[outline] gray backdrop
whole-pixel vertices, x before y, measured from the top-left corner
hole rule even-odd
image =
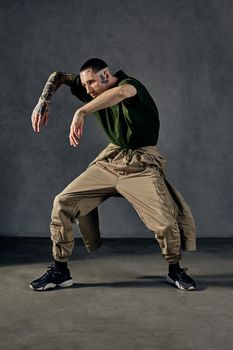
[[[147,87],[157,104],[160,114],[161,127],[158,147],[167,160],[167,178],[183,195],[191,207],[196,224],[198,237],[232,237],[233,205],[232,194],[233,182],[232,107],[230,98],[232,94],[232,44],[233,2],[229,0],[146,0],[142,1],[118,0],[105,1],[57,0],[30,1],[24,0],[1,1],[0,37],[1,53],[1,119],[1,169],[0,173],[1,183],[0,233],[4,235],[27,236],[49,236],[50,213],[53,199],[70,181],[81,173],[108,142],[92,115],[86,118],[85,131],[81,144],[76,150],[71,147],[68,140],[69,128],[73,115],[80,103],[70,92],[68,87],[62,86],[57,92],[51,104],[49,126],[37,135],[31,129],[30,116],[48,77],[53,71],[77,72],[82,63],[91,57],[99,57],[107,61],[113,73],[119,69],[139,79]],[[129,203],[122,198],[111,198],[99,207],[102,237],[152,237]]]

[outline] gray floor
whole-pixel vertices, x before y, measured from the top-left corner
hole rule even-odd
[[[148,350],[152,349],[171,350],[193,349],[224,350],[233,350],[233,239],[198,239],[198,252],[183,254],[182,267],[189,267],[189,273],[195,278],[198,288],[192,292],[183,292],[167,284],[165,280],[167,265],[160,254],[160,250],[153,240],[133,239],[105,240],[103,246],[95,253],[87,253],[82,242],[78,240],[69,266],[75,283],[74,287],[44,292],[35,292],[28,288],[28,283],[42,274],[50,263],[50,239],[8,238],[0,237],[1,264],[0,305],[0,348],[9,350],[13,349],[100,350],[130,349]]]

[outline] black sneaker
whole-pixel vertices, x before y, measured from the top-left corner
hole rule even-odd
[[[39,278],[31,282],[29,286],[34,290],[37,291],[43,291],[48,289],[57,287],[58,286],[63,288],[66,287],[73,285],[73,281],[71,275],[70,277],[70,272],[68,268],[65,273],[58,270],[54,265],[50,265],[52,266],[49,266],[46,273],[45,273]]]
[[[179,267],[173,271],[168,273],[167,280],[167,282],[173,285],[182,290],[188,290],[186,291],[194,290],[196,287],[195,281],[189,276],[184,272],[188,270],[187,268],[181,268]]]

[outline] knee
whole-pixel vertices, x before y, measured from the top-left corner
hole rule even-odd
[[[66,214],[70,213],[71,210],[72,212],[72,206],[70,202],[69,204],[69,199],[67,195],[65,194],[59,193],[61,194],[56,195],[53,202],[52,215],[53,216],[60,216],[62,212],[63,213]]]
[[[68,218],[73,221],[74,221],[79,211],[78,207],[78,203],[76,199],[69,194],[68,194],[61,192],[60,194],[56,195],[53,202],[52,215],[52,220],[58,218]]]
[[[61,193],[59,193],[59,194],[55,196],[53,203],[53,208],[59,208],[65,205],[66,205],[67,201],[67,196]]]

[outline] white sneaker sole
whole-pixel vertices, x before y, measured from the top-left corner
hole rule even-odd
[[[68,280],[63,282],[64,283],[58,284],[50,283],[42,287],[38,288],[34,288],[30,285],[28,286],[32,289],[36,291],[44,291],[48,289],[53,289],[57,287],[58,285],[60,288],[64,288],[72,286],[74,283],[72,279]]]
[[[168,275],[166,278],[166,279],[168,283],[174,286],[174,285],[181,290],[186,291],[196,290],[195,289],[195,287],[193,286],[191,286],[187,289],[186,289],[177,281],[174,282]]]

